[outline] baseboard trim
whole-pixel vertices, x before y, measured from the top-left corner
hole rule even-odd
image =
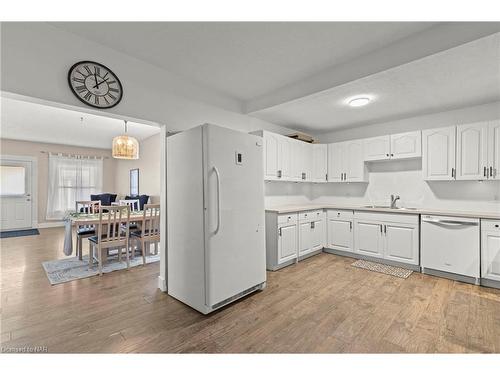
[[[487,279],[482,278],[480,281],[480,285],[486,287],[488,287],[500,289],[500,281],[493,280]]]
[[[469,276],[461,275],[443,271],[427,268],[422,267],[422,273],[425,274],[433,276],[445,278],[453,280],[471,284],[478,285],[480,284],[480,279]]]
[[[39,223],[36,227],[40,229],[57,227],[62,227],[64,226],[64,222],[62,221],[59,221],[55,222],[49,222]]]
[[[366,255],[360,254],[353,252],[349,252],[336,249],[324,248],[323,251],[327,253],[335,254],[336,255],[350,257],[356,259],[360,259],[388,265],[402,268],[409,269],[416,272],[420,272],[420,266],[418,265],[411,264],[400,262],[384,259],[385,258],[371,257]]]
[[[161,277],[163,276],[158,276],[158,288],[163,292],[167,292],[167,284],[165,278]]]

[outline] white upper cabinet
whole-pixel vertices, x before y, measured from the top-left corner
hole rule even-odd
[[[365,182],[368,180],[367,175],[367,170],[364,162],[363,151],[363,140],[354,140],[352,141],[344,142],[346,155],[344,159],[344,181],[349,182]]]
[[[367,171],[364,163],[363,144],[363,139],[330,144],[328,146],[328,182],[367,182]]]
[[[488,179],[500,180],[500,121],[495,121],[488,124]]]
[[[412,132],[390,135],[390,155],[391,159],[415,158],[422,156],[421,145],[421,131]]]
[[[280,162],[279,165],[278,176],[280,180],[288,181],[292,180],[293,176],[293,157],[294,151],[293,144],[293,140],[289,138],[284,136],[279,136],[279,158]]]
[[[343,167],[344,149],[344,143],[333,143],[328,145],[328,182],[343,182],[343,176],[344,171]]]
[[[489,169],[487,165],[487,142],[488,124],[484,123],[476,123],[457,126],[457,142],[456,179],[461,180],[477,180],[486,179],[489,173]]]
[[[280,161],[279,160],[279,136],[276,134],[265,132],[263,132],[263,142],[264,164],[264,180],[274,180],[278,179],[278,173]]]
[[[382,136],[365,139],[363,140],[364,152],[364,160],[369,161],[411,158],[421,157],[421,132],[418,131]]]
[[[313,166],[312,175],[312,182],[327,182],[327,177],[328,169],[327,171],[328,153],[328,144],[312,144],[312,168]]]
[[[456,129],[455,125],[450,127],[431,129],[422,131],[423,147],[422,163],[423,175],[425,180],[453,180],[455,177],[455,149]]]
[[[364,144],[364,161],[371,161],[389,159],[391,151],[390,148],[391,144],[391,140],[389,135],[384,136],[369,138],[363,140]]]

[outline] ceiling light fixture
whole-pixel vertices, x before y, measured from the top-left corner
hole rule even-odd
[[[349,106],[354,107],[359,107],[367,105],[371,100],[369,97],[363,96],[361,97],[356,97],[349,100],[348,101]]]
[[[125,134],[113,138],[112,147],[112,154],[113,158],[122,159],[139,159],[139,144],[137,140],[133,137],[127,136],[127,122],[125,119]]]

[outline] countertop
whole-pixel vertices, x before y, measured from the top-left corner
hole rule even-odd
[[[427,208],[405,209],[395,209],[379,207],[372,207],[348,205],[320,204],[312,204],[308,205],[291,205],[272,207],[266,208],[266,212],[274,212],[278,214],[282,214],[303,211],[323,209],[340,209],[360,211],[382,212],[386,213],[409,214],[417,215],[421,214],[426,215],[435,215],[450,216],[472,218],[493,219],[500,220],[500,212],[487,212],[465,211],[458,211]]]

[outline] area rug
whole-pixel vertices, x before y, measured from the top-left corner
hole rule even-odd
[[[404,268],[387,265],[368,261],[364,260],[358,260],[350,265],[355,267],[377,272],[406,279],[414,272]]]
[[[79,260],[78,257],[74,257],[42,262],[42,265],[45,271],[51,285],[54,285],[69,282],[74,280],[86,278],[99,275],[97,263],[89,270],[88,267],[88,255],[84,255],[83,260]],[[126,261],[123,255],[121,264],[117,259],[117,255],[110,255],[107,261],[103,266],[103,273],[109,273],[115,271],[126,269]],[[130,259],[130,268],[139,266],[143,264],[142,256],[135,256],[134,259]],[[146,256],[146,264],[157,262],[161,259],[159,254]]]
[[[25,230],[21,230],[5,231],[0,232],[0,238],[4,238],[19,237],[25,236],[38,235],[40,234],[38,230],[39,229],[29,229]]]

